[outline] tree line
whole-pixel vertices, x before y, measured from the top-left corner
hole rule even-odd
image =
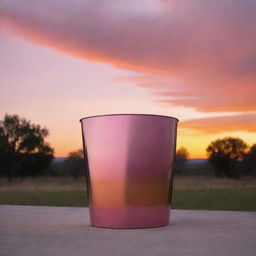
[[[87,166],[83,157],[83,151],[81,150],[70,152],[67,158],[64,162],[58,163],[53,163],[54,155],[54,149],[46,142],[46,138],[49,134],[48,129],[39,125],[32,124],[32,123],[24,118],[21,118],[17,115],[10,115],[6,114],[3,120],[0,121],[0,177],[7,177],[10,182],[15,177],[20,177],[49,175],[54,176],[60,175],[67,176],[73,176],[75,180],[78,177],[83,175]]]
[[[53,155],[54,151],[52,147],[44,139],[48,136],[49,132],[46,128],[43,128],[39,125],[32,124],[32,123],[24,118],[21,118],[17,115],[10,115],[6,114],[3,120],[0,121],[0,175],[7,177],[11,181],[13,177],[22,176],[36,176],[49,166],[54,157]]]
[[[215,176],[219,177],[224,176],[232,178],[238,178],[244,175],[252,175],[256,176],[256,143],[250,147],[240,138],[227,137],[222,139],[218,139],[210,143],[210,144],[207,148],[207,155],[210,163],[214,168]]]
[[[76,178],[85,174],[85,168],[87,168],[87,159],[84,159],[83,151],[82,149],[70,152],[66,160],[61,163],[55,163],[51,161],[54,159],[54,150],[45,140],[49,133],[48,129],[32,123],[24,118],[21,118],[17,115],[10,115],[6,114],[3,120],[0,121],[0,176],[7,177],[10,181],[15,177],[20,177],[46,175],[68,175]],[[222,139],[218,139],[210,143],[206,150],[209,163],[213,166],[214,175],[219,177],[223,176],[233,178],[238,178],[244,175],[249,175],[256,176],[256,143],[250,147],[240,138],[227,137]],[[175,174],[180,174],[182,170],[185,166],[189,157],[189,153],[186,148],[182,147],[176,151]]]

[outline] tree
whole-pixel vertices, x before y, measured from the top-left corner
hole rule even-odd
[[[41,174],[42,170],[48,167],[53,158],[53,150],[47,142],[45,142],[45,138],[49,133],[46,128],[42,128],[38,125],[32,124],[29,120],[28,122],[25,118],[21,118],[17,115],[10,115],[6,114],[3,120],[0,121],[0,176],[8,176],[9,182],[15,176],[35,176]]]
[[[78,149],[78,150],[70,152],[68,155],[68,158],[64,161],[63,165],[64,173],[68,175],[70,175],[75,179],[76,179],[80,176],[86,175],[85,174],[85,168],[87,168],[87,160],[85,159],[84,158],[83,150],[82,149]]]
[[[239,138],[227,137],[222,139],[218,139],[212,142],[207,148],[208,160],[213,165],[216,176],[224,176],[228,177],[237,178],[243,174],[243,161],[245,157],[247,148],[248,148],[247,144]]]
[[[175,173],[177,174],[181,174],[182,170],[184,170],[185,165],[189,156],[188,150],[184,147],[182,147],[178,149],[176,153],[175,166]]]
[[[251,175],[256,176],[256,144],[252,145],[248,153],[245,155],[244,162],[245,173],[248,175]]]

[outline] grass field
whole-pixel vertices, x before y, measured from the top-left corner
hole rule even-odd
[[[199,176],[195,177],[177,176],[174,181],[173,204],[173,208],[178,209],[192,209],[217,210],[256,211],[256,178],[245,177],[238,180],[216,178]],[[41,177],[34,179],[30,178],[24,179],[16,179],[10,184],[4,179],[0,179],[0,204],[13,205],[37,205],[60,206],[88,206],[86,195],[84,177],[76,181],[70,178]]]

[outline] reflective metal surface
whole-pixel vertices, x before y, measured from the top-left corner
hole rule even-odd
[[[92,117],[81,119],[84,147],[84,151],[88,158],[89,170],[87,174],[87,180],[91,225],[94,226],[112,228],[138,228],[164,226],[169,224],[170,202],[172,197],[173,165],[173,161],[176,145],[176,133],[178,120],[175,118],[155,115],[131,114],[122,114],[118,115],[105,115]]]

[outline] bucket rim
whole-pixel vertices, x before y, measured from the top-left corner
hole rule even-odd
[[[120,114],[103,114],[90,116],[84,117],[79,120],[81,122],[86,119],[101,117],[110,116],[126,116],[124,115],[131,116],[150,116],[157,117],[168,118],[176,120],[178,123],[179,121],[179,119],[175,117],[163,115],[153,114],[144,114],[140,113],[138,114],[132,113],[124,113]]]

